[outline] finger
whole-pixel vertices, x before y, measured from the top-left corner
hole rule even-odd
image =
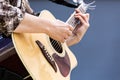
[[[68,39],[64,37],[61,41],[63,43]]]
[[[75,18],[79,19],[82,23],[82,24],[86,23],[86,22],[82,16],[76,15],[75,14]]]
[[[67,39],[62,39],[60,42],[64,43],[66,40]]]
[[[71,36],[72,35],[72,31],[69,31],[68,34],[68,36]]]
[[[89,15],[90,17],[89,13],[87,13],[84,15],[79,9],[75,9],[77,15],[78,12],[79,14],[80,12],[81,16],[86,16],[88,19],[89,21]]]
[[[83,15],[84,20],[88,23],[89,21],[89,13],[87,13]]]
[[[64,38],[65,40],[68,39],[68,35],[67,34]]]
[[[72,31],[70,30],[69,29],[69,28],[67,28],[64,33],[63,37],[67,38],[72,35],[72,33],[73,29]]]
[[[70,25],[66,23],[66,28],[68,28],[68,30],[73,31],[73,27]]]
[[[79,9],[75,9],[76,14],[77,13],[81,13],[81,12]]]
[[[89,14],[88,13],[86,14],[78,13],[74,15],[79,17],[80,15],[84,20],[84,21],[88,23],[89,19]]]
[[[72,31],[73,31],[74,28],[70,25],[69,26],[69,30]]]
[[[90,17],[89,13],[86,13],[86,16],[89,22]]]

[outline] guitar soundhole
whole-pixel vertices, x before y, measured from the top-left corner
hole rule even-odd
[[[63,51],[62,46],[60,42],[55,40],[51,38],[50,37],[50,41],[52,46],[58,53],[62,53]]]

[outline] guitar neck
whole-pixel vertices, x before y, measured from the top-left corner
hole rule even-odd
[[[78,23],[79,25],[80,21],[74,17],[74,16],[76,12],[73,12],[71,16],[70,16],[66,22],[67,23],[74,27],[78,26],[77,25]],[[80,6],[76,9],[78,9],[83,13],[87,12],[86,11],[82,5],[78,5]]]
[[[81,0],[81,4],[79,5],[77,9],[78,9],[82,12],[80,13],[87,13],[85,12],[89,9],[94,10],[96,6],[97,5],[92,6],[90,6],[96,2],[94,1],[88,4],[87,4],[83,2],[85,1]],[[78,26],[77,25],[78,23],[79,25],[80,21],[74,17],[75,13],[74,11],[73,14],[70,16],[66,22],[67,23],[74,27]]]
[[[69,18],[66,23],[70,24],[71,26],[76,27],[77,25],[80,21],[75,18],[74,16],[75,12],[69,17]]]

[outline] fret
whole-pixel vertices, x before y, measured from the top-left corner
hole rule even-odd
[[[78,23],[79,25],[80,21],[74,17],[75,12],[74,12],[67,21],[67,23],[74,27],[78,26],[77,25]],[[79,6],[78,9],[83,13],[85,13],[85,10],[81,8],[83,7],[81,6]]]
[[[75,19],[75,17],[73,15],[68,22],[68,24],[72,25],[71,26],[75,27],[79,20]]]
[[[83,0],[81,0],[81,2],[77,9],[79,9],[82,13],[86,13],[87,9],[93,9],[97,6],[90,6],[94,3],[96,2],[94,1],[88,4],[84,3]],[[76,25],[80,23],[80,21],[74,17],[75,12],[74,11],[72,15],[71,13],[71,15],[67,21],[65,22],[67,23],[74,27],[78,26]]]

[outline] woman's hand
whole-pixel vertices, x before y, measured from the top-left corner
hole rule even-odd
[[[84,14],[79,11],[81,10],[76,9],[75,12],[76,10],[75,18],[79,20],[80,20],[80,24],[77,25],[73,31],[73,35],[67,39],[67,42],[66,42],[68,46],[71,46],[79,42],[80,42],[80,41],[86,32],[89,26],[89,14],[88,13]]]
[[[52,38],[55,40],[59,41],[63,43],[64,42],[71,36],[72,36],[73,27],[68,24],[63,22],[59,20],[55,20],[54,23],[52,20],[51,25],[53,25],[48,27],[49,29],[48,28],[48,33],[47,34]]]

